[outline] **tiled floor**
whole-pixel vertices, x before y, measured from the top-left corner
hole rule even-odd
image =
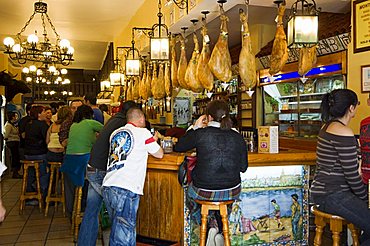
[[[51,245],[55,246],[62,245],[74,245],[71,233],[71,226],[69,220],[63,217],[61,205],[56,213],[54,207],[49,207],[49,214],[46,218],[39,210],[37,206],[26,206],[26,207],[22,215],[19,215],[19,200],[21,185],[21,179],[14,179],[6,178],[1,181],[2,191],[2,197],[3,203],[7,210],[6,218],[2,224],[0,224],[0,245],[25,245],[29,246],[34,245]]]

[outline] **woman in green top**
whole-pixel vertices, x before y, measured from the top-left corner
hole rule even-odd
[[[84,105],[78,107],[74,115],[73,122],[69,132],[65,158],[62,166],[61,171],[65,173],[65,193],[67,214],[71,216],[73,209],[73,205],[74,191],[76,186],[83,186],[84,182],[85,171],[90,157],[90,152],[92,147],[96,140],[96,135],[104,127],[101,123],[93,119],[93,111],[90,106]]]

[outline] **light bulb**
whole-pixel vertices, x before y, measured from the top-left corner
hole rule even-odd
[[[35,65],[31,65],[29,68],[29,69],[31,72],[35,72],[37,69]]]
[[[62,69],[61,70],[61,74],[64,75],[68,73],[68,70],[64,68]]]
[[[74,53],[74,49],[71,45],[69,48],[68,46],[67,54],[73,55],[72,54]]]
[[[52,55],[52,52],[48,51],[44,51],[46,52],[43,52],[43,55],[47,57],[48,57]]]
[[[67,91],[63,91],[62,94],[63,95],[67,95],[68,94]]]
[[[23,49],[20,44],[15,44],[12,48],[13,52],[19,53],[23,51]]]
[[[74,94],[72,92],[68,92],[68,96],[69,94],[70,96]]]
[[[44,91],[44,94],[47,95],[50,93],[48,91]]]
[[[29,68],[25,67],[22,69],[22,71],[23,73],[28,74],[29,72]]]
[[[56,70],[55,66],[50,66],[48,70],[49,72],[54,73]]]
[[[66,39],[61,39],[63,40],[60,40],[59,44],[61,48],[69,48],[70,46],[70,41]]]
[[[39,40],[37,36],[38,35],[32,34],[30,34],[27,39],[27,42],[31,44],[36,44]]]
[[[26,80],[27,82],[31,82],[32,80],[32,78],[31,77],[27,77]]]
[[[41,69],[37,69],[36,75],[37,74],[39,76],[40,76],[44,73],[43,72]]]
[[[51,92],[50,90],[50,95],[52,95],[56,93],[56,92],[52,90]]]
[[[3,42],[5,46],[10,47],[12,47],[15,43],[14,39],[10,37],[6,37]]]

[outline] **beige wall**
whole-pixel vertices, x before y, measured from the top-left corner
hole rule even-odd
[[[360,121],[364,118],[370,116],[370,110],[369,106],[367,106],[366,102],[368,97],[368,93],[361,93],[361,66],[370,64],[370,52],[362,52],[354,54],[353,51],[353,43],[351,42],[348,46],[348,52],[347,56],[348,65],[347,88],[355,91],[358,96],[361,103],[358,107],[356,116],[351,122],[350,126],[357,135],[359,133],[359,129]],[[353,41],[353,22],[352,25],[351,35]],[[351,17],[351,22],[353,21]]]

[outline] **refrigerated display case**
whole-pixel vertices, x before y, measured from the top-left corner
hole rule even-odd
[[[322,96],[326,93],[336,89],[345,88],[345,76],[339,72],[338,74],[329,74],[331,75],[320,74],[316,76],[308,77],[304,84],[299,78],[288,80],[291,82],[286,82],[283,80],[269,84],[265,83],[262,87],[264,119],[263,120],[264,125],[275,125],[279,126],[279,134],[283,137],[291,137],[310,138],[315,139],[322,125],[320,107]]]

